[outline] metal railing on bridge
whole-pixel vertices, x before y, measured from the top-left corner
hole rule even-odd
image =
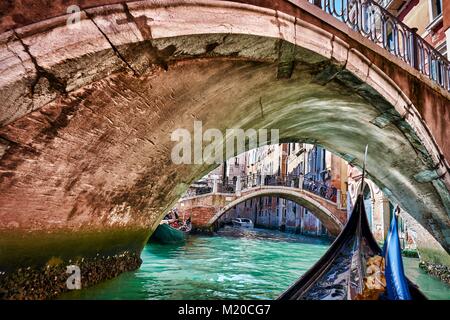
[[[338,193],[336,188],[321,181],[316,181],[312,179],[308,179],[304,180],[302,175],[294,175],[290,174],[286,175],[264,175],[257,174],[253,175],[248,175],[237,177],[224,179],[220,178],[212,179],[213,178],[203,179],[193,184],[184,197],[188,197],[205,194],[214,193],[224,193],[235,194],[238,190],[240,191],[261,186],[279,186],[304,189],[330,201],[337,202]]]
[[[393,15],[376,2],[372,0],[307,0],[309,2],[325,11],[346,24],[351,28],[378,45],[382,47],[428,77],[440,86],[450,92],[450,61],[445,57],[426,41],[417,34],[417,28],[410,28],[400,21]]]
[[[337,190],[334,186],[329,186],[324,183],[323,182],[310,180],[311,181],[304,181],[303,186],[304,189],[314,193],[322,197],[331,201],[336,202],[337,200]]]

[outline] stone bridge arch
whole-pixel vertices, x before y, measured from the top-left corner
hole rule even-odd
[[[248,200],[265,196],[277,196],[294,202],[304,207],[314,214],[323,224],[328,231],[334,236],[338,235],[342,229],[346,221],[346,211],[340,210],[336,204],[326,199],[324,199],[308,191],[296,188],[288,187],[264,186],[243,191],[240,196],[233,196],[234,199],[223,206],[218,205],[216,212],[208,221],[206,227],[213,225],[224,213],[239,204]],[[225,194],[221,196],[226,197],[230,195]]]
[[[63,0],[45,18],[32,16],[27,20],[36,23],[7,29],[16,9],[9,10],[10,18],[2,21],[5,32],[0,35],[0,99],[0,246],[6,249],[0,253],[1,268],[6,269],[24,265],[43,266],[53,255],[68,261],[72,256],[95,257],[98,252],[113,255],[129,250],[138,254],[167,209],[173,206],[191,182],[213,169],[214,165],[174,165],[170,158],[170,132],[177,128],[192,129],[193,119],[204,121],[204,128],[279,128],[282,141],[318,143],[357,166],[361,166],[365,144],[369,142],[368,174],[393,202],[398,203],[434,236],[446,250],[450,251],[449,192],[450,124],[449,93],[415,70],[324,12],[303,1],[220,1],[206,0],[184,1],[152,1],[105,5],[115,1],[86,2],[78,28],[67,27],[67,16],[60,16]],[[94,236],[96,246],[80,246],[68,252],[61,249],[66,242],[68,248],[81,235],[87,240]],[[35,250],[34,244],[45,236],[48,250]],[[25,261],[18,259],[17,251],[30,258]]]

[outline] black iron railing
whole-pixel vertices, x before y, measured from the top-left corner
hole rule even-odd
[[[303,181],[303,189],[307,190],[333,202],[337,202],[337,190],[335,187],[326,185],[326,184],[320,181],[307,180],[309,181]]]
[[[241,185],[241,189],[245,189],[262,185],[269,186],[279,186],[294,187],[298,187],[299,175],[262,175],[256,174],[258,175],[249,175],[240,177]]]
[[[236,182],[232,180],[230,181],[231,180],[222,181],[224,180],[219,180],[217,186],[217,192],[222,193],[235,193],[236,191]]]
[[[337,200],[337,189],[321,181],[317,181],[307,178],[304,182],[301,175],[294,175],[290,174],[286,175],[265,175],[256,174],[252,175],[247,175],[224,180],[220,178],[216,179],[203,179],[202,182],[205,186],[193,188],[191,187],[189,192],[183,197],[188,197],[216,192],[233,194],[239,189],[243,191],[250,188],[262,186],[280,186],[304,189],[331,201],[336,202]]]
[[[311,3],[319,7],[323,10],[346,24],[351,28],[378,45],[382,47],[428,77],[440,86],[450,92],[450,64],[447,58],[445,57],[416,33],[417,28],[410,28],[400,21],[393,15],[373,0],[307,0]]]

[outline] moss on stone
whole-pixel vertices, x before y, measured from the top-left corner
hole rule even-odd
[[[48,299],[56,297],[61,293],[70,290],[68,286],[67,281],[70,275],[67,271],[68,264],[80,267],[81,285],[82,288],[88,287],[101,281],[115,277],[124,272],[137,269],[140,265],[142,261],[137,253],[126,251],[112,256],[97,256],[89,259],[71,260],[64,263],[58,258],[51,258],[53,266],[48,264],[44,267],[31,267],[21,268],[8,272],[0,272],[0,299],[26,300],[33,299]]]
[[[430,248],[423,248],[419,250],[421,260],[428,263],[446,266],[450,267],[450,255],[446,253],[446,252],[442,250],[438,250]]]
[[[117,254],[126,251],[133,252],[139,255],[150,233],[148,229],[114,228],[116,229],[106,229],[101,231],[65,230],[58,230],[50,233],[46,232],[36,232],[2,231],[0,234],[0,271],[10,271],[23,266],[39,267],[47,265],[48,263],[53,264],[60,261],[74,261],[81,257],[87,258],[96,256],[99,254],[107,256]]]

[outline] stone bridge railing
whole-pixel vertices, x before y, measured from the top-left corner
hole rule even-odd
[[[428,77],[440,86],[450,92],[450,64],[448,60],[426,41],[416,33],[418,28],[410,28],[400,21],[393,15],[373,0],[307,0],[310,2],[348,25],[348,26],[373,42],[379,45]],[[290,0],[294,5],[296,1]]]

